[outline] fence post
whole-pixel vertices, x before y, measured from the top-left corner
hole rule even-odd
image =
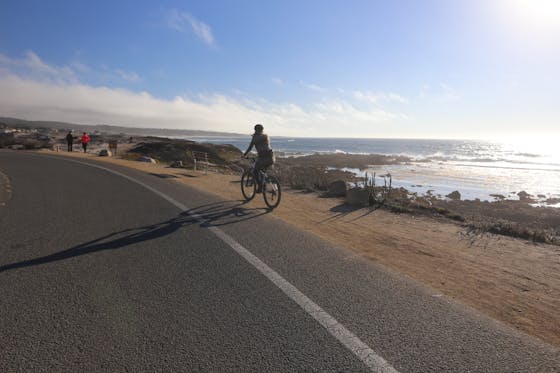
[[[205,161],[205,175],[209,174],[208,173],[208,154],[206,153],[204,153]]]
[[[117,156],[117,146],[118,142],[116,141],[112,141],[110,142],[109,143],[109,150],[112,152],[113,156]]]

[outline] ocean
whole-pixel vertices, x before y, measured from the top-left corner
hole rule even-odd
[[[498,199],[502,196],[508,199],[518,199],[517,193],[524,191],[534,196],[538,200],[535,206],[560,207],[560,203],[550,199],[560,198],[560,147],[553,142],[541,141],[535,144],[528,141],[515,143],[467,140],[382,139],[308,138],[271,137],[271,145],[278,156],[299,156],[317,153],[339,153],[397,155],[410,157],[413,161],[403,165],[376,166],[365,170],[352,169],[348,170],[359,175],[391,173],[394,187],[402,186],[411,191],[421,194],[431,193],[443,197],[455,190],[459,191],[463,199],[472,200],[476,199],[492,201]],[[190,139],[200,142],[231,144],[244,151],[251,139],[247,137],[194,137]]]

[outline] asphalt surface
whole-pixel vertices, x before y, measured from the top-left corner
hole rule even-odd
[[[230,237],[307,296],[396,370],[403,372],[440,371],[512,372],[560,371],[560,351],[481,315],[383,267],[289,225],[260,208],[248,208],[240,201],[224,201],[157,175],[105,164],[100,164],[149,186],[151,190],[125,177],[64,158],[22,152],[0,151],[0,314],[0,371],[285,371],[360,372],[370,370],[359,357],[215,233]],[[184,211],[162,195],[188,208]],[[99,165],[94,160],[79,161]]]

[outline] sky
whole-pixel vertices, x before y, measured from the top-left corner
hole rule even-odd
[[[389,1],[281,0],[166,1],[2,0],[0,4],[0,116],[90,124],[108,124],[139,127],[195,129],[250,133],[255,123],[262,123],[270,135],[289,136],[336,137],[501,139],[505,138],[560,138],[560,2],[555,0],[393,0]]]

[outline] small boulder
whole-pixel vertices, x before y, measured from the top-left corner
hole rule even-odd
[[[526,191],[522,191],[518,193],[517,194],[518,198],[519,196],[520,201],[527,201],[532,200],[532,196],[528,193]]]
[[[328,196],[335,197],[342,197],[346,196],[347,190],[347,185],[345,181],[343,180],[336,180],[328,185]]]
[[[181,160],[177,160],[171,163],[170,167],[175,168],[182,168],[183,166],[183,162]]]
[[[452,200],[458,201],[456,200],[461,200],[461,195],[459,191],[454,191],[447,195],[446,196],[446,197]]]
[[[98,155],[101,156],[112,156],[112,155],[111,151],[110,151],[106,149],[101,149],[103,150],[100,150]]]
[[[370,194],[369,190],[360,188],[353,188],[347,190],[346,197],[346,202],[351,205],[356,206],[360,206],[364,207],[369,205]]]
[[[157,163],[156,160],[150,157],[146,156],[142,156],[137,160],[141,162],[152,163],[154,164]]]

